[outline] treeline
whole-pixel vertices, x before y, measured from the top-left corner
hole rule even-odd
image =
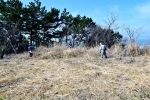
[[[34,0],[33,2],[29,2],[29,4],[24,6],[22,2],[18,0],[0,0],[0,48],[1,52],[4,51],[7,53],[17,53],[22,52],[26,50],[29,43],[37,47],[41,45],[49,47],[55,45],[53,44],[58,43],[64,45],[68,45],[72,47],[78,46],[82,46],[93,47],[100,43],[101,42],[105,44],[109,47],[118,42],[119,42],[122,37],[122,35],[118,32],[114,32],[114,30],[110,28],[105,29],[93,22],[92,18],[85,16],[78,15],[74,17],[65,7],[61,13],[59,9],[55,8],[51,8],[50,11],[47,11],[45,6],[43,7],[41,6],[41,2],[38,0]]]

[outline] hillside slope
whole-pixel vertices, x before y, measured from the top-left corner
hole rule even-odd
[[[64,49],[60,50],[62,54],[61,55],[59,51],[59,56],[55,54],[55,50],[48,50],[43,54],[38,51],[35,51],[34,56],[30,58],[27,53],[9,56],[2,60],[0,60],[0,98],[6,100],[128,100],[149,100],[150,98],[150,58],[142,56],[136,57],[110,57],[107,59],[102,59],[96,52],[91,54],[83,53],[85,50],[73,50]],[[81,52],[80,56],[73,55],[73,51],[75,54],[75,51]],[[71,51],[71,56],[69,55]]]

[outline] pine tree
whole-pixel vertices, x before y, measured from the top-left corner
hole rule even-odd
[[[23,13],[24,18],[24,22],[23,26],[24,24],[24,29],[26,32],[26,34],[29,34],[29,37],[31,45],[32,45],[33,41],[34,42],[36,46],[40,45],[41,40],[40,35],[41,32],[40,32],[42,24],[41,26],[41,20],[45,15],[46,12],[45,7],[41,7],[41,2],[38,0],[34,0],[34,2],[30,2],[29,5],[27,5],[24,9],[24,15]]]

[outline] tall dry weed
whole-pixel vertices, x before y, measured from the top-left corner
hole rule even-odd
[[[64,54],[63,55],[63,51],[67,49],[67,47],[63,46],[56,45],[56,46],[49,48],[48,47],[48,52],[45,52],[42,57],[42,58],[46,59],[51,58],[63,58]]]
[[[72,57],[80,57],[84,55],[87,51],[87,49],[83,47],[68,48],[68,47],[56,45],[56,46],[50,48],[42,47],[42,46],[37,48],[35,52],[35,56],[38,57],[38,56],[44,58],[42,59],[57,58]]]
[[[56,46],[48,48],[46,47],[41,46],[37,48],[36,49],[34,52],[34,57],[42,57],[43,59],[56,58],[73,57],[85,57],[87,59],[96,59],[100,58],[99,46],[95,46],[97,47],[87,49],[86,47],[79,47],[69,48],[64,46],[56,45]],[[127,55],[131,56],[135,56],[140,55],[140,49],[138,45],[133,43],[131,44],[127,44],[123,50],[122,46],[120,44],[116,44],[114,45],[106,51],[108,57],[118,57]],[[150,54],[150,50],[146,49],[146,51],[144,48],[143,52],[149,54]]]
[[[139,45],[138,45],[135,43],[132,43],[128,44],[125,46],[126,52],[127,55],[130,56],[136,56],[140,55],[140,49]]]
[[[43,46],[39,46],[41,47],[36,48],[34,52],[34,56],[37,57],[41,56],[48,52],[49,50],[49,48]]]
[[[86,54],[87,50],[85,47],[76,47],[74,48],[69,48],[63,51],[64,56],[67,57],[81,57]]]
[[[99,46],[96,46],[96,47],[88,49],[84,56],[84,58],[93,60],[96,59],[100,58],[100,55]]]
[[[141,48],[141,55],[150,56],[150,46],[143,46],[145,47]]]
[[[107,49],[107,53],[108,53],[110,57],[119,57],[123,55],[124,55],[124,51],[121,45],[120,44],[116,44],[111,47],[112,48]]]

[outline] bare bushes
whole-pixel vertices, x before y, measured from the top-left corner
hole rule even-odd
[[[142,47],[137,44],[137,43],[130,43],[125,45],[117,44],[113,45],[111,48],[107,49],[107,53],[109,57],[121,57],[124,56],[122,57],[127,56],[132,56],[133,57],[142,55],[146,56],[150,56],[150,45],[142,46]]]
[[[107,49],[107,55],[108,53],[110,57],[119,57],[126,54],[125,53],[125,52],[120,44],[116,44],[114,45],[109,49]]]
[[[140,55],[140,47],[135,43],[132,43],[128,44],[125,46],[126,52],[127,55],[130,56],[136,56]]]
[[[140,53],[141,51],[139,46],[135,43],[132,43],[128,44],[124,45],[126,46],[119,45],[121,44],[116,44],[111,47],[111,48],[107,50],[108,54],[112,57],[128,56],[136,56],[140,55]]]
[[[43,59],[56,58],[64,58],[79,57],[85,57],[86,59],[97,58],[100,56],[99,49],[99,47],[92,48],[88,49],[85,47],[80,47],[70,48],[62,46],[55,46],[50,48],[42,47],[43,46],[39,47],[35,50],[35,57],[42,57]]]
[[[86,47],[80,47],[70,48],[62,46],[55,46],[50,48],[42,47],[43,46],[39,47],[35,50],[34,54],[35,57],[39,57],[39,56],[43,58],[43,59],[54,58],[62,58],[79,57],[84,57],[86,59],[94,59],[92,60],[100,58],[99,46],[95,46],[97,47],[87,49]],[[108,57],[114,57],[135,56],[139,56],[141,54],[149,54],[150,56],[150,48],[148,48],[140,49],[140,48],[137,44],[133,43],[129,43],[131,44],[128,44],[124,46],[120,45],[121,44],[116,44],[111,47],[112,48],[107,49],[106,54],[107,52]]]
[[[63,51],[64,56],[67,57],[80,57],[84,55],[85,53],[86,55],[87,49],[83,47],[77,47],[75,48],[69,48]]]
[[[129,43],[131,44],[127,44],[125,47],[127,57],[128,56],[133,56],[146,55],[150,55],[150,46],[146,45],[148,46],[140,47],[138,44],[134,43]]]
[[[45,53],[42,57],[43,59],[54,58],[63,58],[63,51],[67,49],[67,47],[56,45],[58,46],[56,46],[49,48],[48,47],[48,52]]]
[[[141,55],[146,55],[144,56],[149,55],[150,55],[150,46],[145,46],[141,47]]]
[[[99,47],[98,46],[93,48],[88,49],[85,55],[84,54],[84,58],[91,60],[98,59],[100,56]]]
[[[37,48],[36,48],[34,52],[34,57],[38,57],[43,55],[49,51],[49,48],[43,47],[45,46],[41,46]]]
[[[42,46],[37,48],[35,52],[35,57],[42,57],[43,59],[56,58],[72,57],[80,57],[84,55],[87,51],[87,49],[86,48],[78,47],[74,48],[70,48],[63,46],[58,46],[60,45],[52,47],[51,48],[47,48]]]

